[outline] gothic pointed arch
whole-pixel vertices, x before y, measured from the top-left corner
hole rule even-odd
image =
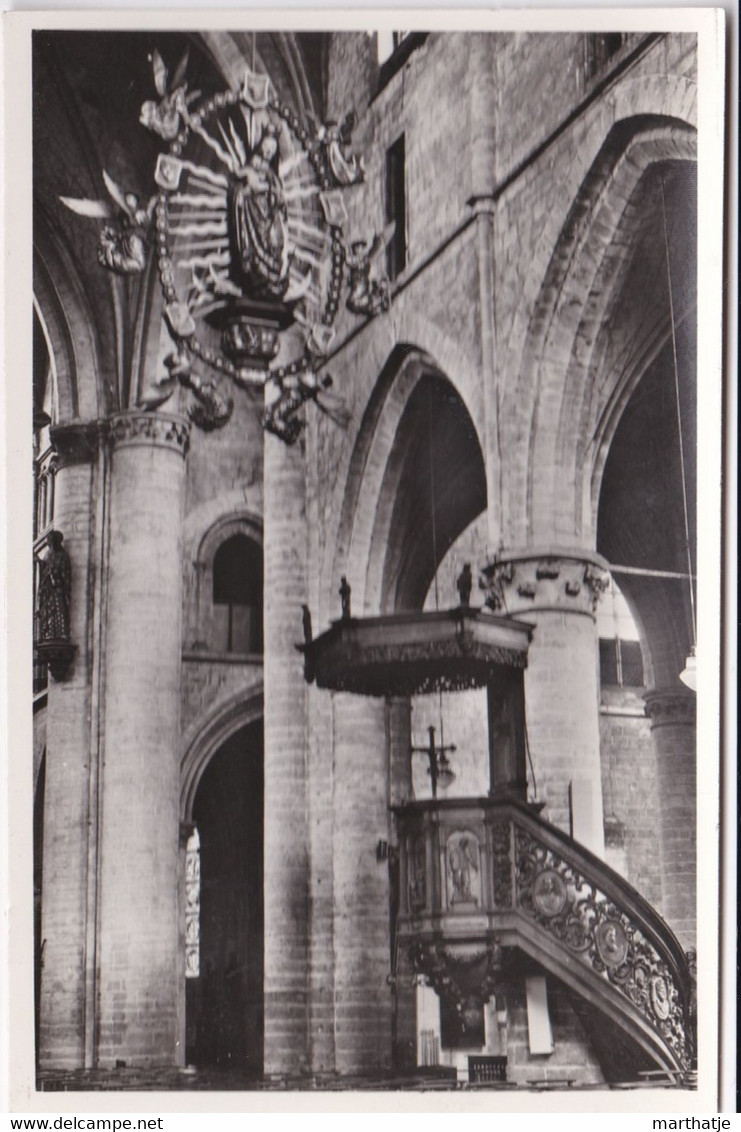
[[[688,122],[657,115],[641,115],[615,123],[579,190],[553,252],[536,302],[511,406],[528,449],[528,477],[523,484],[512,483],[511,524],[519,542],[554,540],[564,545],[594,542],[592,480],[593,465],[602,442],[608,443],[622,409],[641,376],[667,340],[670,331],[659,204],[656,176],[696,160],[696,131]],[[554,475],[536,477],[536,468],[552,467]]]
[[[108,400],[105,389],[99,381],[100,365],[100,345],[95,321],[78,273],[62,242],[54,239],[47,230],[42,217],[37,214],[33,266],[33,295],[35,312],[42,328],[54,375],[55,395],[54,424],[65,424],[77,419],[93,420],[105,414]]]
[[[384,365],[361,422],[347,477],[333,577],[345,572],[354,588],[356,607],[367,613],[420,607],[440,561],[455,539],[486,507],[486,475],[478,430],[460,390],[427,352],[409,343],[397,346]]]

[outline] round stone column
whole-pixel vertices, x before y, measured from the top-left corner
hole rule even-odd
[[[407,697],[392,697],[387,700],[387,718],[389,753],[389,796],[391,805],[398,805],[413,800],[411,757],[412,736],[411,715],[411,700]],[[403,957],[397,956],[396,980],[393,990],[392,1056],[395,1071],[401,1073],[413,1071],[416,1065],[416,993],[412,973],[403,962]],[[392,893],[394,914],[398,914],[398,900],[400,899],[398,849],[392,849],[389,865],[390,876],[395,878],[397,891]],[[394,836],[394,846],[398,842]]]
[[[62,533],[71,568],[70,623],[69,640],[75,651],[67,671],[57,679],[49,672],[47,695],[46,767],[43,836],[42,965],[39,1013],[39,1063],[41,1068],[79,1068],[85,1065],[86,1009],[88,835],[90,815],[91,686],[90,623],[90,561],[93,554],[97,442],[95,425],[74,425],[52,430],[57,456],[53,529]]]
[[[307,796],[307,730],[306,687],[301,656],[294,646],[302,640],[301,606],[306,600],[307,541],[305,463],[301,445],[289,446],[267,432],[264,441],[264,713],[264,1067],[266,1074],[297,1074],[309,1071],[311,1050],[307,1024],[309,967],[308,933],[310,916]]]
[[[178,904],[179,880],[180,702],[182,586],[182,527],[188,423],[179,417],[135,411],[118,415],[110,420],[110,475],[108,533],[107,613],[102,647],[105,660],[100,822],[97,1065],[176,1065],[185,1053],[178,1048],[178,997],[182,992],[178,954],[181,911]]]
[[[334,847],[335,1046],[338,1074],[372,1073],[388,1069],[391,1063],[392,1019],[392,991],[388,979],[391,970],[388,861],[377,858],[377,842],[388,839],[388,745],[386,727],[386,704],[382,699],[337,693],[334,697]]]
[[[663,915],[686,949],[695,946],[696,921],[696,702],[694,693],[677,689],[661,689],[648,692],[645,697],[647,714],[651,721],[652,736],[656,751],[659,788],[656,810],[661,833],[662,855],[662,895]]]
[[[599,723],[599,654],[594,612],[600,595],[607,585],[606,563],[596,555],[531,551],[521,554],[504,554],[482,571],[487,587],[487,603],[495,612],[527,621],[535,626],[525,673],[525,703],[528,740],[539,800],[547,802],[542,816],[602,857],[604,849]]]

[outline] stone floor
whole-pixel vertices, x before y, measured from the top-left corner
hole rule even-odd
[[[394,1091],[462,1090],[510,1091],[514,1089],[537,1092],[547,1089],[573,1092],[581,1086],[556,1081],[518,1086],[511,1082],[474,1084],[454,1080],[449,1074],[433,1074],[428,1071],[405,1076],[349,1077],[328,1076],[255,1078],[241,1075],[233,1070],[156,1068],[143,1069],[119,1068],[114,1069],[51,1071],[40,1073],[37,1078],[37,1091],[52,1092],[215,1091],[243,1092],[264,1091]],[[673,1081],[652,1079],[628,1082],[615,1086],[596,1086],[601,1089],[618,1088],[677,1087]],[[594,1091],[594,1085],[584,1087]]]

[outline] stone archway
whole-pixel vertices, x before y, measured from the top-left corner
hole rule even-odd
[[[181,821],[181,906],[186,908],[186,849],[197,829],[200,872],[197,959],[186,964],[183,951],[194,946],[188,927],[181,957],[186,972],[183,1029],[186,1062],[218,1074],[227,1073],[251,1080],[263,1072],[263,961],[264,939],[263,889],[263,761],[262,688],[246,698],[242,693],[213,711],[192,736],[182,762]],[[192,890],[187,905],[192,912]]]
[[[668,339],[670,330],[661,222],[655,190],[656,171],[695,161],[697,140],[693,126],[668,116],[642,115],[615,123],[580,187],[552,254],[533,309],[517,381],[503,406],[507,438],[527,445],[527,477],[509,483],[508,539],[515,545],[595,546],[592,475],[599,452],[605,451],[623,408],[640,377]]]
[[[186,1059],[198,1066],[258,1078],[263,1070],[263,806],[262,723],[258,720],[234,733],[217,750],[202,773],[193,801],[193,824],[197,828],[200,845],[200,926],[198,978],[186,980]]]

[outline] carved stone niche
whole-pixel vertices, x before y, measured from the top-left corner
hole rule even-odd
[[[475,834],[467,829],[453,831],[447,838],[445,858],[446,862],[447,890],[447,903],[449,909],[464,908],[470,910],[481,906],[481,869],[479,843]]]
[[[593,615],[600,598],[609,585],[608,563],[598,555],[534,550],[521,554],[507,554],[491,561],[481,570],[480,587],[486,594],[486,604],[496,612],[513,615],[549,609]]]

